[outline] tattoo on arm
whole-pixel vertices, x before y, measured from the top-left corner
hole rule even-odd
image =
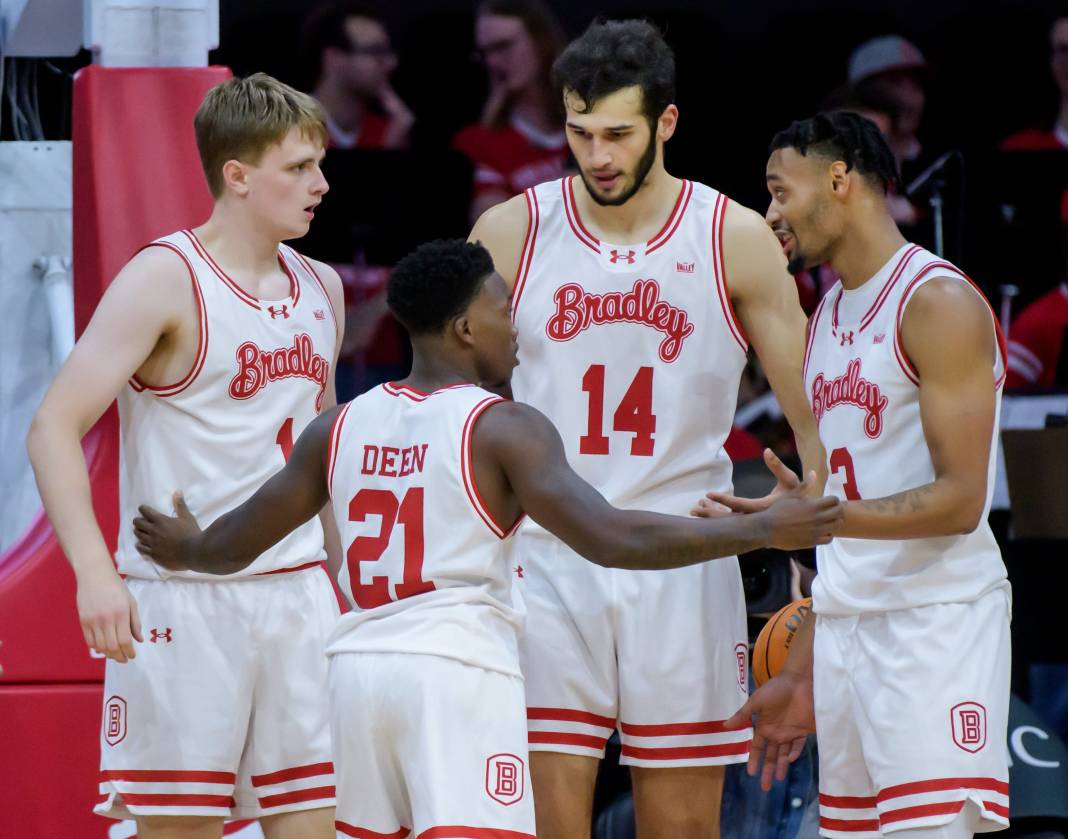
[[[920,513],[928,508],[932,496],[936,491],[934,484],[928,484],[878,499],[862,500],[855,502],[865,509],[875,513],[897,515],[905,512]]]

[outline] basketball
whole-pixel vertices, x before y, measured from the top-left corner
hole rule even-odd
[[[785,663],[792,640],[804,617],[811,609],[811,597],[787,604],[769,619],[760,632],[754,645],[752,657],[752,666],[753,678],[757,687],[761,686],[780,671]]]

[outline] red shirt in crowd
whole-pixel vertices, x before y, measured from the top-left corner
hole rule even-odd
[[[1008,366],[1006,387],[1054,387],[1059,358],[1063,350],[1065,332],[1068,327],[1068,283],[1062,283],[1059,287],[1041,297],[1025,308],[1013,322],[1010,331],[1008,343]]]
[[[508,126],[499,128],[478,124],[465,127],[454,138],[453,147],[471,160],[475,167],[475,192],[502,191],[515,196],[533,185],[564,176],[569,153],[564,132],[545,134],[514,116]]]
[[[999,149],[1004,152],[1062,151],[1068,149],[1068,133],[1058,127],[1053,130],[1027,129],[1010,135],[999,144]]]

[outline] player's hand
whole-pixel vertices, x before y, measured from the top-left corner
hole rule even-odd
[[[705,497],[700,499],[695,506],[690,512],[690,516],[706,518],[719,518],[733,514],[730,508],[718,502],[711,499],[709,494]]]
[[[777,497],[768,509],[759,514],[767,518],[769,529],[768,546],[785,550],[794,550],[829,543],[842,522],[844,509],[840,501],[831,495],[812,499],[808,494],[816,479],[815,472],[810,472],[805,481],[795,488]]]
[[[789,765],[802,753],[807,735],[815,732],[815,725],[811,679],[785,671],[771,679],[752,694],[748,700],[724,725],[729,729],[741,729],[752,721],[754,733],[747,769],[749,775],[755,777],[759,771],[761,787],[766,791],[770,790],[773,780],[781,781],[785,779]]]
[[[176,517],[168,516],[147,505],[138,506],[140,517],[134,519],[133,526],[137,540],[136,547],[140,553],[163,567],[173,571],[189,570],[189,558],[195,554],[193,548],[202,531],[185,503],[181,492],[176,492],[173,501]]]
[[[760,512],[767,509],[779,498],[800,486],[802,482],[795,473],[780,460],[770,448],[766,448],[763,453],[765,464],[778,481],[775,488],[769,493],[761,498],[751,499],[739,497],[729,493],[711,492],[707,494],[706,498],[726,507],[733,512],[748,513]]]
[[[119,663],[124,663],[136,656],[134,641],[143,642],[137,603],[121,578],[112,570],[91,577],[79,579],[77,587],[77,606],[84,639],[90,648]]]

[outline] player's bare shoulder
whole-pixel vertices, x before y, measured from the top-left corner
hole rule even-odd
[[[723,255],[731,297],[744,296],[751,287],[766,282],[777,282],[789,279],[786,269],[787,261],[777,238],[763,217],[757,212],[729,199],[724,216],[723,227]]]
[[[139,251],[119,272],[106,290],[98,310],[99,315],[112,313],[127,320],[127,330],[151,329],[158,330],[157,336],[184,329],[196,330],[198,319],[198,298],[193,270],[186,258],[174,249],[162,246],[148,246]]]
[[[511,287],[517,275],[522,250],[529,224],[529,212],[526,197],[521,194],[490,208],[483,213],[475,224],[468,238],[472,242],[481,242],[491,254],[497,271]]]

